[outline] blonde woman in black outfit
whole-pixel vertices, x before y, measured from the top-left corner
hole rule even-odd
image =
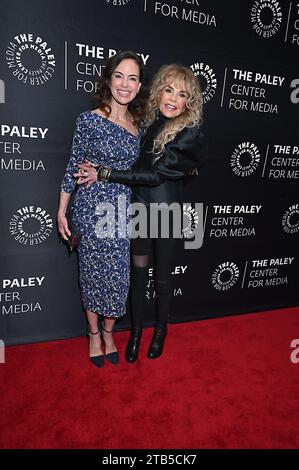
[[[193,169],[201,165],[205,152],[205,139],[200,127],[202,119],[202,97],[198,80],[190,69],[176,64],[162,66],[155,76],[151,86],[146,118],[147,129],[142,139],[139,158],[130,169],[120,170],[104,167],[94,168],[88,161],[78,166],[85,176],[79,180],[80,184],[86,183],[89,185],[98,180],[129,185],[133,187],[132,201],[146,205],[149,222],[149,208],[151,204],[182,202],[182,179]],[[149,255],[153,250],[154,258],[155,285],[157,294],[156,311],[156,324],[153,337],[148,352],[148,357],[152,359],[159,357],[162,353],[167,331],[167,322],[173,296],[170,276],[172,262],[178,239],[173,237],[165,238],[161,237],[161,224],[158,225],[158,238],[151,238],[148,232],[146,238],[136,238],[131,241],[132,258],[131,273],[131,306],[132,328],[126,352],[126,358],[129,363],[136,362],[142,333],[143,315],[148,269]]]

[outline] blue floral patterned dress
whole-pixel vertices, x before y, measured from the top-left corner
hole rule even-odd
[[[131,189],[127,186],[116,183],[95,182],[89,188],[82,184],[77,191],[74,203],[73,221],[83,235],[79,247],[79,259],[80,283],[84,308],[105,316],[120,317],[126,313],[126,303],[129,287],[130,263],[130,242],[127,230],[129,221],[128,208],[130,203]],[[79,115],[73,140],[71,155],[61,187],[62,192],[73,192],[77,184],[73,176],[78,170],[77,165],[87,159],[92,162],[119,169],[126,169],[134,163],[138,156],[140,140],[140,134],[136,137],[124,128],[90,110]]]

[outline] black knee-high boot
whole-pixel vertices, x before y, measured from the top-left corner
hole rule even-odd
[[[126,358],[127,362],[132,363],[137,360],[141,338],[143,325],[143,317],[146,288],[148,273],[148,267],[139,267],[131,266],[131,291],[130,295],[131,301],[131,321],[132,323],[130,336],[126,351]]]
[[[152,359],[158,358],[163,353],[163,349],[165,340],[167,333],[167,322],[170,311],[172,300],[173,300],[172,285],[171,281],[158,281],[156,285],[157,297],[157,303],[156,307],[157,317],[157,323],[155,328],[154,333],[148,352],[148,357]]]

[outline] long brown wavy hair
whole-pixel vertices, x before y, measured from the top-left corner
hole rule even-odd
[[[128,110],[132,117],[134,125],[137,126],[144,120],[146,107],[146,101],[148,97],[148,93],[143,83],[144,79],[144,69],[142,61],[140,57],[132,51],[128,50],[124,50],[109,58],[104,69],[101,77],[97,81],[97,94],[94,96],[95,106],[99,108],[105,115],[108,118],[111,112],[110,102],[112,97],[110,89],[111,78],[114,71],[121,62],[126,59],[131,59],[135,61],[139,69],[139,79],[141,83],[141,86],[139,91],[135,98],[129,103]]]
[[[171,83],[175,83],[179,88],[184,89],[188,92],[188,97],[184,111],[179,116],[167,120],[155,140],[154,145],[154,153],[159,153],[163,152],[165,145],[174,139],[177,134],[187,126],[199,126],[202,122],[202,107],[203,101],[199,82],[190,69],[186,67],[176,64],[163,65],[158,71],[152,81],[150,88],[150,94],[147,105],[146,116],[146,125],[149,126],[157,117],[159,110],[159,97],[161,92],[165,86],[169,86]]]

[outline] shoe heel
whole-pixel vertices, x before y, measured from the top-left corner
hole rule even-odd
[[[126,350],[126,355],[125,355],[127,363],[133,363],[137,361],[138,356],[141,339],[142,333],[142,329],[139,330],[131,331],[130,336]]]
[[[104,354],[100,354],[102,355],[94,356],[90,356],[89,359],[92,364],[99,368],[102,368],[104,365]],[[98,332],[93,332],[89,330],[88,333],[89,338],[91,334],[92,335],[95,335],[100,334],[100,330],[96,331]]]
[[[106,354],[105,355],[105,359],[114,365],[118,365],[119,363],[119,355],[118,351],[116,351]],[[103,341],[105,342],[103,338],[103,333],[105,332],[109,334],[112,334],[113,330],[106,330],[104,326],[104,322],[102,320],[101,325],[101,333]]]
[[[147,357],[151,359],[155,359],[161,356],[163,352],[164,345],[167,334],[167,327],[163,327],[161,328],[156,328],[148,351]]]

